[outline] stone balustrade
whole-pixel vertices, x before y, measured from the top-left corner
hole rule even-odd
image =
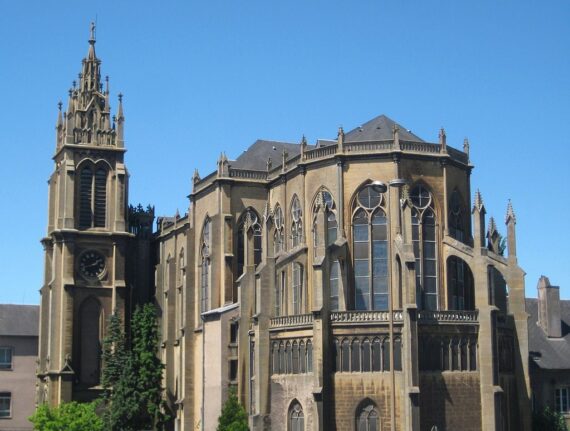
[[[419,312],[419,323],[454,324],[468,323],[470,324],[478,322],[478,311],[452,310],[423,310]]]
[[[336,311],[332,312],[330,317],[333,324],[372,324],[385,323],[389,322],[389,311],[371,310],[373,311]],[[393,311],[393,322],[403,322],[403,316],[402,311],[398,310]]]
[[[302,314],[298,315],[282,316],[271,318],[270,323],[270,328],[284,328],[295,327],[312,326],[313,322],[313,314]]]

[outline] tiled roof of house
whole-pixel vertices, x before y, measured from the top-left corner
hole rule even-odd
[[[528,322],[529,353],[536,365],[543,369],[570,369],[570,300],[560,300],[560,308],[562,320],[562,337],[558,338],[548,338],[544,330],[538,325],[538,299],[532,298],[526,298],[526,310],[530,316]]]
[[[33,305],[0,304],[0,336],[38,336],[39,332],[39,306]]]

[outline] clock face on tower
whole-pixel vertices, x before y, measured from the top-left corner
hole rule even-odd
[[[85,277],[89,279],[97,279],[101,277],[105,270],[105,260],[104,256],[100,253],[92,250],[88,250],[81,255],[79,261],[79,270],[81,274]]]

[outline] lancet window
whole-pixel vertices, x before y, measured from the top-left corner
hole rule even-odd
[[[412,203],[412,239],[416,263],[416,297],[419,307],[424,309],[433,310],[438,309],[438,287],[436,219],[435,215],[433,198],[430,192],[423,185],[419,184],[414,188],[410,194],[410,198]]]
[[[452,193],[449,205],[449,220],[448,224],[449,228],[449,235],[461,242],[465,242],[465,233],[464,214],[462,200],[460,195],[458,191],[454,190]]]
[[[256,266],[261,262],[262,254],[262,230],[257,213],[249,207],[240,218],[238,225],[237,240],[237,276],[239,277],[243,272],[245,263],[246,241],[246,230],[250,228],[252,229],[253,237],[253,262]]]
[[[280,206],[278,204],[274,211],[274,222],[275,226],[274,239],[274,252],[277,256],[277,254],[284,250],[285,246],[284,241],[284,222],[283,213]]]
[[[356,418],[356,431],[379,431],[379,422],[380,424],[379,414],[375,406],[371,401],[367,400],[365,403],[364,401],[357,411]]]
[[[391,367],[390,352],[390,339],[388,336],[371,338],[366,337],[362,338],[356,337],[352,339],[346,338],[341,340],[334,339],[336,372],[373,372],[390,371]],[[402,368],[401,351],[401,341],[400,337],[394,337],[394,369],[400,372]]]
[[[107,185],[107,170],[102,167],[95,168],[89,165],[81,169],[79,176],[79,187],[78,191],[79,205],[79,229],[87,229],[95,227],[106,227],[106,221]]]
[[[288,431],[304,431],[304,415],[302,407],[299,402],[295,400],[291,405],[288,415]]]
[[[303,231],[302,210],[300,202],[296,194],[293,198],[291,206],[291,231],[292,247],[295,247],[303,243]]]
[[[319,242],[317,226],[318,221],[317,214],[323,207],[326,215],[326,227],[325,231],[326,239],[325,245],[327,246],[335,242],[337,238],[338,223],[336,217],[336,207],[332,195],[325,189],[320,190],[313,209],[313,229],[314,249],[316,250]]]
[[[294,262],[292,269],[292,302],[293,314],[302,314],[304,307],[304,302],[306,301],[304,287],[304,266],[297,262]]]
[[[300,340],[273,342],[271,347],[272,353],[272,374],[304,374],[313,372],[313,350],[311,340],[304,340]]]
[[[384,199],[383,194],[372,186],[365,186],[357,195],[352,221],[355,286],[355,310],[388,310],[388,254],[387,221],[386,214],[384,210]]]
[[[210,266],[211,234],[211,222],[209,218],[207,218],[203,226],[201,242],[201,266],[200,289],[200,305],[201,303],[200,311],[204,312],[208,310],[208,303],[210,284]]]

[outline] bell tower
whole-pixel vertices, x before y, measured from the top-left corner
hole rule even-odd
[[[41,291],[40,339],[38,373],[38,400],[53,405],[72,400],[84,401],[96,397],[100,386],[101,346],[109,316],[116,309],[124,318],[129,306],[125,264],[128,246],[133,235],[128,232],[127,214],[128,175],[124,162],[123,117],[122,94],[118,98],[117,116],[111,116],[109,78],[101,79],[101,61],[95,53],[95,26],[92,22],[87,56],[82,61],[81,71],[69,92],[67,107],[64,112],[60,101],[56,127],[56,141],[53,172],[49,180],[48,227],[46,237],[42,239],[45,255],[44,281]]]

